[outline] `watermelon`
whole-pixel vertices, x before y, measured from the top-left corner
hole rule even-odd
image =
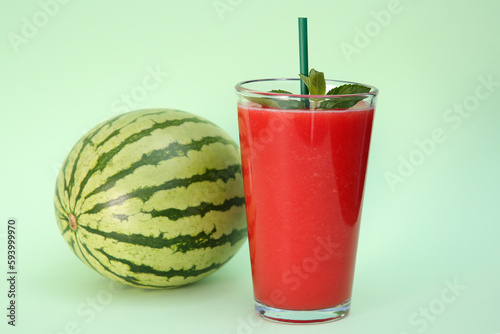
[[[245,242],[247,236],[241,163],[238,146],[230,136],[212,122],[188,112],[169,109],[145,109],[122,114],[98,125],[77,142],[63,163],[56,182],[55,197],[56,220],[63,237],[75,254],[86,264],[107,278],[137,287],[150,288],[172,288],[195,282],[213,273],[229,261]]]

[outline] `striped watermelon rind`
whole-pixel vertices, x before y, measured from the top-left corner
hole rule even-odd
[[[145,109],[122,114],[98,125],[78,141],[65,160],[58,175],[55,193],[55,208],[57,222],[63,237],[77,256],[89,266],[106,277],[132,286],[148,288],[171,288],[195,282],[213,273],[230,260],[246,240],[247,235],[239,148],[230,136],[212,122],[187,112],[169,109]]]

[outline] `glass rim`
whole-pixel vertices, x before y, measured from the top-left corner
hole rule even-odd
[[[273,97],[302,98],[306,98],[310,99],[313,98],[338,97],[361,96],[367,97],[370,96],[375,96],[380,92],[377,88],[373,86],[356,82],[339,80],[329,79],[325,79],[326,83],[355,84],[362,85],[368,87],[370,87],[370,91],[366,93],[349,94],[327,95],[292,94],[268,92],[263,91],[244,87],[244,85],[257,82],[276,81],[300,81],[300,78],[269,78],[267,79],[258,79],[242,81],[236,84],[235,88],[238,93],[249,94],[253,95]]]

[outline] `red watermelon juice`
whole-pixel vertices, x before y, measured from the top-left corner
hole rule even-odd
[[[263,317],[280,322],[305,323],[337,320],[349,312],[366,170],[374,111],[374,105],[362,101],[348,110],[290,110],[266,107],[253,102],[241,101],[238,105],[238,116],[252,273],[256,309]],[[292,315],[286,314],[282,310],[291,311]],[[328,313],[318,314],[317,309]]]

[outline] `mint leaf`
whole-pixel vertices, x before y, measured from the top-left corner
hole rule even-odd
[[[306,85],[308,87],[310,95],[324,95],[326,90],[326,85],[323,72],[316,71],[315,69],[311,69],[309,73],[309,76],[304,76],[306,75],[299,74],[300,77]]]
[[[289,99],[270,98],[254,97],[246,97],[249,101],[254,102],[263,106],[278,109],[305,109],[305,102],[297,100]],[[293,94],[289,92],[282,90],[273,90],[269,92],[284,94]]]
[[[362,86],[364,85],[354,84],[344,84],[344,85],[333,88],[329,91],[328,91],[326,95],[338,95],[357,94],[366,93],[370,91],[370,87]]]
[[[315,69],[311,69],[308,77],[301,74],[299,74],[300,78],[301,78],[308,88],[310,95],[324,95],[326,90],[326,84],[323,72],[316,71]],[[322,98],[311,98],[313,104],[312,109],[315,109],[319,102],[323,100]]]
[[[252,102],[265,106],[272,108],[280,108],[280,106],[276,101],[275,99],[264,98],[258,97],[244,97],[247,99]]]
[[[291,94],[293,93],[284,90],[278,89],[273,90],[269,91],[273,93],[286,94]]]
[[[304,101],[294,100],[276,100],[279,105],[281,109],[289,109],[287,110],[296,109],[305,109],[306,106]]]
[[[330,109],[348,109],[364,99],[364,97],[355,96],[353,97],[342,97],[334,99],[328,99],[321,102],[317,108],[317,109],[321,109],[325,110]]]
[[[332,99],[327,99],[321,102],[318,109],[346,109],[350,108],[365,98],[364,96],[347,96],[343,97],[339,97]],[[371,88],[362,85],[354,84],[347,84],[340,86],[336,87],[327,92],[327,95],[340,95],[361,94],[369,92]]]
[[[313,69],[312,68],[309,74],[310,84],[309,91],[311,95],[324,95],[326,90],[326,85],[325,81],[324,74],[323,72],[319,72]]]
[[[306,85],[308,88],[308,90],[311,85],[309,77],[301,74],[299,74],[299,75],[302,80]]]

